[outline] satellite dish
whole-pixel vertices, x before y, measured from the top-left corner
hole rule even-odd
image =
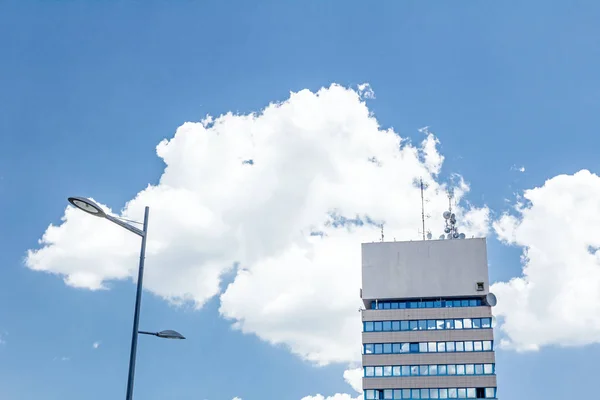
[[[449,211],[445,211],[443,214],[443,218],[445,219],[449,219],[451,217],[451,213]]]
[[[448,234],[449,232],[450,234],[451,229],[448,227],[447,226],[444,230],[444,232]]]
[[[450,234],[448,234],[447,237],[447,239],[452,239],[452,235]]]
[[[445,238],[444,234],[443,236],[442,234],[439,238],[439,240],[444,240]]]
[[[454,213],[452,213],[450,217],[451,218],[449,219],[456,220],[456,217]]]
[[[454,237],[455,239],[459,237],[458,231],[457,233],[456,231],[453,235],[453,239]]]
[[[485,300],[486,304],[492,307],[493,307],[497,304],[497,300],[496,296],[492,293],[491,292],[486,295]]]
[[[427,239],[432,239],[432,235],[429,231],[429,233],[427,233]]]
[[[467,236],[463,233],[460,233],[459,236],[460,239],[465,239],[466,237]]]

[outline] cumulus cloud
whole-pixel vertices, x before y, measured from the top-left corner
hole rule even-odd
[[[359,95],[364,99],[375,99],[375,94],[371,87],[369,83],[362,83],[364,84],[360,84],[357,86]]]
[[[173,137],[158,144],[156,153],[167,164],[158,184],[146,187],[119,211],[106,210],[124,218],[141,220],[144,206],[151,206],[144,288],[174,303],[188,302],[199,308],[209,299],[220,294],[220,314],[231,321],[235,328],[271,343],[285,346],[293,353],[320,366],[335,362],[352,365],[360,360],[360,244],[380,239],[379,225],[384,223],[387,240],[418,240],[421,221],[419,178],[426,182],[428,228],[439,234],[443,226],[441,214],[448,206],[447,185],[438,179],[444,159],[438,150],[438,140],[428,129],[422,141],[414,144],[389,129],[382,129],[364,101],[366,87],[358,91],[334,85],[315,92],[304,90],[293,94],[284,102],[271,104],[260,112],[243,115],[227,114],[180,126]],[[135,279],[140,239],[113,224],[67,207],[60,225],[50,225],[40,241],[40,247],[27,252],[27,267],[61,276],[67,285],[95,290],[109,288],[112,280]],[[454,209],[464,233],[478,236],[487,234],[489,213],[486,207],[476,208],[463,200],[470,187],[461,179],[453,187],[457,204]],[[221,275],[233,271],[235,278],[226,288],[221,288]]]
[[[98,341],[94,342],[92,345],[93,349],[98,349],[100,346],[100,342]]]
[[[523,350],[537,350],[544,346],[574,346],[600,342],[600,237],[597,233],[600,229],[600,178],[585,169],[573,175],[560,175],[546,181],[543,186],[525,191],[516,205],[514,215],[504,215],[493,223],[493,227],[499,238],[505,243],[523,247],[522,261],[523,267],[522,275],[507,282],[495,283],[491,289],[496,293],[499,299],[495,312],[503,322],[500,327],[505,336],[503,346]]]
[[[512,171],[525,172],[525,168],[524,166],[520,166],[520,167],[516,165],[513,165],[511,168]]]
[[[357,395],[352,395],[344,393],[337,393],[331,396],[326,397],[320,394],[312,396],[306,396],[301,400],[359,400],[363,398],[362,391],[362,378],[363,368],[355,368],[357,369],[346,370],[344,373],[344,378],[347,383],[359,394]]]

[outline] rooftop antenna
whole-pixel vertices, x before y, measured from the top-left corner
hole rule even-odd
[[[420,185],[421,203],[421,208],[422,214],[421,212],[422,222],[422,227],[421,231],[423,240],[426,240],[426,234],[428,239],[431,239],[431,232],[426,230],[425,226],[425,222],[426,218],[430,218],[430,215],[426,215],[425,212],[425,202],[429,202],[428,201],[424,196],[424,190],[428,188],[428,184],[424,183],[422,177],[421,177],[419,181]]]
[[[382,222],[381,227],[381,242],[384,242],[384,225]]]
[[[459,233],[456,224],[456,217],[454,213],[452,213],[452,201],[454,197],[453,189],[449,189],[448,192],[449,206],[448,211],[443,212],[443,216],[445,221],[445,225],[444,232],[447,236],[447,239],[464,239],[465,237],[464,233]],[[439,238],[442,239],[442,237]]]

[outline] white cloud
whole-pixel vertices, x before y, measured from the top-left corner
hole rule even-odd
[[[241,400],[243,399],[239,397],[235,397],[231,400]]]
[[[352,395],[344,393],[337,393],[331,396],[326,397],[320,394],[312,396],[307,396],[301,399],[304,400],[359,400],[363,398],[362,392],[362,380],[363,368],[357,368],[344,371],[344,378],[347,383],[359,394],[357,395]]]
[[[92,345],[93,349],[97,349],[99,348],[101,343],[98,341],[94,342]]]
[[[525,172],[525,168],[524,166],[520,166],[520,167],[516,165],[513,165],[511,168],[512,171],[517,171],[522,173]]]
[[[369,83],[362,83],[364,84],[360,84],[357,86],[358,90],[358,93],[362,99],[375,99],[375,94],[371,87]]]
[[[428,227],[436,234],[443,228],[442,212],[447,208],[446,186],[436,180],[444,159],[437,150],[438,141],[430,131],[419,145],[413,145],[391,130],[382,130],[358,92],[335,85],[315,93],[305,90],[293,94],[283,103],[271,104],[259,113],[247,115],[226,114],[197,123],[186,123],[179,128],[174,137],[157,145],[157,153],[167,165],[158,185],[146,187],[118,213],[122,217],[141,220],[145,204],[151,207],[144,288],[175,303],[190,301],[197,307],[221,292],[220,313],[243,332],[254,334],[270,343],[283,345],[304,359],[322,365],[338,361],[350,365],[360,360],[360,243],[379,240],[379,228],[365,221],[385,222],[385,238],[401,240],[418,239],[421,225],[420,192],[414,181],[422,177],[427,184]],[[42,238],[40,249],[29,251],[25,264],[30,268],[63,276],[68,285],[96,290],[106,288],[111,280],[134,279],[140,240],[119,227],[68,207],[60,226],[50,226]],[[454,209],[466,235],[487,234],[489,210],[464,205],[461,200],[470,188],[460,179],[454,190],[458,205]],[[240,266],[232,283],[222,292],[219,277],[238,262]],[[341,218],[360,219],[364,224],[339,226]]]
[[[522,275],[507,282],[495,283],[492,288],[499,300],[494,312],[504,320],[500,330],[506,335],[502,346],[525,350],[536,350],[544,346],[555,345],[563,346],[582,345],[600,342],[600,250],[600,207],[600,177],[584,170],[572,175],[560,175],[546,181],[544,185],[524,192],[521,201],[517,203],[515,215],[504,215],[492,225],[501,241],[524,248],[522,258],[523,268]]]

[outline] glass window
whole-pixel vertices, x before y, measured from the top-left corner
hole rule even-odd
[[[400,321],[400,330],[403,331],[409,330],[409,322],[407,321]]]
[[[441,308],[442,306],[442,301],[440,300],[438,300],[434,302],[434,308]]]
[[[442,302],[444,307],[450,308],[453,307],[453,301],[449,300],[448,301],[444,301]]]
[[[401,353],[401,344],[399,343],[393,343],[392,346],[392,353],[396,354]]]
[[[427,301],[426,304],[426,308],[433,308],[434,306],[434,302],[432,301]]]
[[[422,376],[429,375],[429,369],[427,365],[421,365],[419,368],[419,375]]]
[[[372,332],[373,330],[373,322],[365,322],[364,327],[365,332]]]
[[[411,392],[411,398],[414,399],[420,399],[420,390],[418,389],[412,389]]]
[[[411,389],[402,389],[402,399],[410,399],[410,394],[411,396],[410,390]]]
[[[410,320],[412,321],[409,321],[409,330],[417,330],[418,328],[418,321],[414,320]]]
[[[383,376],[383,367],[379,367],[381,366],[373,368],[375,369],[375,375],[376,377],[380,377]]]
[[[465,365],[458,364],[460,365],[456,365],[456,374],[459,375],[465,375]]]
[[[392,367],[390,366],[385,366],[383,369],[383,376],[389,377],[392,376]]]
[[[387,343],[383,344],[383,353],[386,354],[391,354],[392,352],[392,344],[390,343]]]
[[[454,352],[456,351],[455,346],[455,342],[446,342],[446,351],[449,352]]]
[[[420,305],[417,307],[422,308],[426,308],[426,303],[422,301],[421,300],[418,304]]]
[[[458,390],[457,388],[458,398],[462,399],[466,397],[466,389],[464,388],[459,388]]]
[[[464,352],[464,342],[455,342],[456,350],[456,352]]]
[[[427,320],[427,330],[435,330],[436,328],[436,320]]]
[[[392,331],[400,331],[400,321],[392,321]]]
[[[435,342],[429,342],[428,345],[428,352],[437,352],[437,343]]]
[[[410,344],[408,343],[401,343],[401,353],[406,353],[410,352]]]
[[[469,300],[462,300],[461,302],[461,306],[464,307],[468,307],[469,305]]]
[[[391,331],[392,327],[392,325],[391,321],[384,321],[383,324],[383,331]]]
[[[374,353],[377,354],[382,354],[383,352],[383,345],[381,344],[375,344],[374,347]]]
[[[480,329],[481,327],[481,319],[479,318],[476,318],[472,319],[472,327],[475,329]]]
[[[427,328],[427,321],[425,320],[419,320],[418,323],[418,329],[421,330],[426,330]]]
[[[366,399],[369,400],[376,400],[376,391],[374,390],[366,390]]]
[[[454,321],[454,328],[457,329],[463,329],[463,323],[462,319],[457,319],[455,320]]]
[[[418,302],[409,302],[411,303],[407,303],[409,304],[409,308],[418,308]]]
[[[457,398],[457,389],[453,388],[449,388],[451,389],[448,389],[448,398]]]
[[[438,399],[439,397],[439,389],[432,388],[431,390],[430,388],[430,398],[433,399]]]
[[[482,342],[480,341],[475,341],[474,344],[474,351],[482,351],[483,349]]]
[[[476,364],[474,368],[474,373],[477,375],[482,375],[483,373],[483,364]]]
[[[453,302],[453,306],[456,307],[461,307],[461,301],[459,300],[454,300]]]
[[[485,397],[488,398],[495,398],[495,388],[486,388],[485,391]]]
[[[419,343],[419,352],[424,353],[428,352],[427,343],[425,342],[421,342],[423,343]]]
[[[482,318],[481,321],[481,327],[484,328],[490,328],[491,326],[491,318]]]
[[[392,369],[392,376],[401,376],[401,367],[399,366],[393,366]]]
[[[437,345],[437,352],[446,352],[446,343],[444,342],[438,342]]]
[[[429,399],[429,389],[421,389],[420,391],[421,399]]]
[[[365,367],[364,372],[366,377],[370,377],[374,376],[374,367]]]
[[[391,309],[398,309],[398,303],[396,302],[392,302],[391,305]]]
[[[474,307],[474,306],[478,306],[478,302],[477,299],[473,299],[469,301],[469,306]]]
[[[376,321],[378,322],[374,322],[374,331],[378,331],[376,332],[382,331],[382,322],[380,321]]]
[[[438,375],[446,375],[447,373],[447,366],[445,365],[437,365]]]
[[[454,320],[450,319],[446,319],[448,320],[445,320],[445,329],[454,329]]]
[[[467,398],[476,398],[476,392],[475,388],[468,388],[466,389],[467,393]]]
[[[465,341],[464,347],[465,345],[465,351],[468,352],[472,352],[473,350],[473,341]]]
[[[374,345],[372,344],[365,344],[364,347],[364,354],[373,354],[374,352]]]
[[[472,320],[469,318],[465,318],[463,321],[463,325],[464,329],[471,329],[472,327]]]
[[[385,390],[384,391],[384,399],[389,400],[393,399],[393,390],[387,389]]]
[[[436,329],[441,330],[445,329],[444,328],[445,322],[444,320],[437,320],[436,323]]]
[[[411,366],[410,369],[410,375],[413,376],[418,376],[419,374],[419,366]]]
[[[391,307],[390,308],[390,303],[386,302],[384,303],[383,304],[383,309],[390,309]]]
[[[410,376],[410,367],[408,366],[402,366],[401,368],[402,372],[402,376]]]
[[[483,341],[483,350],[486,351],[491,351],[492,349],[492,341]]]
[[[419,352],[419,343],[410,343],[410,351],[411,353],[415,353]]]
[[[429,368],[429,375],[434,375],[432,376],[438,375],[438,370],[437,365],[430,365]]]
[[[474,364],[466,364],[465,367],[465,373],[468,375],[473,375],[475,373],[474,370]]]
[[[493,364],[484,364],[484,374],[493,374]]]
[[[447,399],[448,397],[448,389],[439,389],[439,398],[442,399]]]
[[[456,365],[452,364],[451,364],[447,366],[448,374],[449,375],[456,375]]]

